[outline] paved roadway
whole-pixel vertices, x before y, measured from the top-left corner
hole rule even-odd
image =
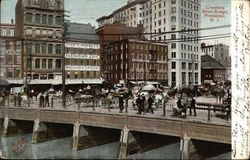
[[[117,102],[117,106],[113,107],[110,112],[106,107],[95,107],[95,111],[94,112],[92,107],[85,107],[81,104],[80,112],[91,112],[102,113],[118,115],[129,115],[141,117],[154,118],[168,119],[181,120],[191,122],[199,122],[203,123],[214,124],[230,126],[231,124],[231,120],[229,119],[228,121],[219,117],[216,117],[216,115],[212,110],[211,115],[211,119],[212,120],[208,121],[208,111],[202,110],[197,110],[197,116],[187,116],[187,118],[182,118],[173,116],[172,113],[172,106],[177,104],[176,103],[176,98],[175,100],[171,99],[170,101],[169,99],[166,109],[166,115],[162,117],[163,111],[162,107],[155,109],[155,110],[154,114],[148,113],[139,115],[137,114],[137,110],[133,109],[132,104],[132,100],[129,100],[129,102],[128,113],[125,113],[125,108],[123,112],[124,113],[119,113],[118,103]],[[63,104],[58,100],[54,100],[54,106],[53,108],[49,107],[45,107],[44,109],[49,110],[64,110],[75,112],[79,111],[77,105],[73,102],[67,102],[67,106],[66,109],[63,108],[61,104]],[[195,100],[198,102],[216,103],[216,99],[214,98],[210,98],[200,97]],[[34,101],[36,100],[34,99],[32,105],[31,103],[31,108],[34,109],[38,108],[38,101]],[[13,107],[14,106],[13,102],[10,102],[9,107]],[[189,115],[189,108],[187,111],[187,115]],[[26,106],[23,107],[27,108]]]

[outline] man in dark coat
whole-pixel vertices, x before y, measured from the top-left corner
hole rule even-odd
[[[137,100],[136,98],[136,103],[138,107],[138,113],[136,114],[141,114],[142,110],[141,104],[142,102],[142,100],[139,94]]]
[[[194,111],[194,116],[196,116],[196,105],[195,107],[196,103],[196,102],[193,96],[192,95],[191,104],[189,110],[190,114],[189,114],[191,117],[192,113],[192,108]]]
[[[146,98],[143,93],[142,95],[141,108],[143,113],[145,114],[145,106]]]
[[[18,103],[18,107],[21,107],[22,98],[19,92],[17,97]]]
[[[152,115],[154,112],[152,106],[154,101],[151,95],[148,99],[148,107],[147,112],[151,111]]]
[[[119,98],[119,103],[120,113],[122,113],[124,108],[123,96],[122,94]]]

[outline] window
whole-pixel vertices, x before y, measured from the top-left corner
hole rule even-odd
[[[40,14],[36,14],[35,17],[35,22],[36,24],[40,24],[41,23],[40,20],[41,15]]]
[[[94,71],[94,78],[98,77],[97,76],[96,71]]]
[[[90,73],[91,72],[87,71],[87,78],[90,78]]]
[[[57,16],[56,19],[56,25],[61,25],[62,23],[62,21],[61,16]]]
[[[21,69],[20,68],[16,68],[16,77],[20,78],[21,76]]]
[[[87,65],[91,64],[90,63],[88,58],[87,61]]]
[[[82,65],[84,65],[84,60],[82,58],[80,61],[81,66]]]
[[[35,34],[36,37],[40,37],[41,35],[41,30],[40,29],[36,29]]]
[[[61,54],[61,44],[57,44],[56,47],[56,54]]]
[[[176,0],[171,0],[172,5],[173,4],[176,4]]]
[[[47,24],[47,15],[42,15],[42,24]]]
[[[44,42],[42,45],[42,52],[43,54],[47,54],[47,50],[46,45]]]
[[[46,69],[47,61],[46,59],[42,59],[42,68],[45,69]]]
[[[182,62],[182,69],[186,69],[186,62]]]
[[[50,15],[48,17],[48,23],[49,25],[53,25],[53,17],[54,16]]]
[[[198,70],[198,63],[195,63],[195,70]]]
[[[26,13],[25,18],[26,22],[28,23],[32,23],[32,13]]]
[[[48,77],[48,79],[54,79],[54,74],[49,74]]]
[[[32,59],[28,58],[26,60],[26,68],[31,68],[31,60]]]
[[[56,59],[56,69],[61,69],[61,59]]]
[[[52,64],[53,60],[51,59],[49,59],[48,62],[48,69],[52,69]]]
[[[31,54],[32,52],[32,45],[29,43],[27,43],[26,46],[26,52],[27,54]]]
[[[171,52],[172,58],[176,58],[176,52],[172,52],[172,54]]]
[[[61,38],[62,36],[60,29],[59,32],[57,29],[56,34],[56,38]]]
[[[16,61],[17,64],[21,64],[21,57],[22,56],[18,55],[15,57],[17,58]]]
[[[8,77],[13,77],[14,73],[13,75],[14,72],[13,69],[8,69]]]
[[[95,59],[94,61],[94,66],[98,65],[97,64],[97,61]]]
[[[171,43],[171,48],[174,49],[176,48],[176,43]]]
[[[171,9],[171,13],[176,13],[176,7],[172,7]]]
[[[176,72],[172,72],[171,79],[172,77],[172,87],[176,86]]]
[[[45,37],[47,36],[47,30],[42,30],[42,36]]]
[[[35,68],[38,69],[40,68],[40,59],[36,59],[35,62]]]
[[[8,64],[13,64],[13,55],[8,55]]]
[[[171,22],[176,22],[176,16],[171,16]]]
[[[189,63],[188,65],[188,69],[191,70],[192,70],[192,63]]]
[[[52,54],[53,52],[53,44],[48,44],[48,54]]]
[[[35,53],[40,53],[40,45],[41,44],[37,43],[35,45]]]
[[[31,37],[32,35],[32,28],[26,28],[26,35],[27,37]]]
[[[176,34],[171,34],[171,39],[174,40],[176,39]]]
[[[53,30],[49,30],[48,33],[48,38],[53,38]]]
[[[172,66],[171,67],[172,69],[176,69],[176,62],[172,62]]]
[[[74,59],[74,65],[78,65],[78,59]]]
[[[182,85],[185,85],[186,81],[186,73],[184,72],[182,72]]]

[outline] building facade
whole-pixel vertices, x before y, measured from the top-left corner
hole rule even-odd
[[[120,82],[122,79],[125,83],[139,81],[158,81],[167,84],[168,74],[167,75],[168,69],[168,45],[159,43],[151,43],[147,41],[143,41],[134,39],[124,39],[124,40],[112,42],[104,45],[104,54],[105,60],[104,68],[105,80],[114,84]]]
[[[69,33],[66,37],[67,40],[65,45],[66,49],[65,59],[66,59],[65,65],[67,80],[65,81],[71,84],[78,84],[85,83],[98,84],[102,83],[101,77],[100,66],[100,44],[99,39],[95,32],[94,28],[89,24],[69,23],[68,26],[68,30],[67,32]],[[84,34],[86,33],[90,35],[88,35]]]
[[[206,83],[219,82],[224,82],[226,79],[226,68],[212,57],[208,55],[204,55],[202,56],[201,57],[201,80],[202,84]]]
[[[10,84],[14,83],[18,81],[18,83],[22,83],[23,79],[23,45],[22,41],[16,39],[16,37],[6,37],[2,36],[0,42],[1,40],[0,51],[0,76],[1,78],[5,78]]]
[[[145,37],[152,40],[162,42],[169,42],[169,48],[168,55],[169,59],[168,68],[169,69],[168,76],[168,85],[173,86],[183,86],[193,84],[200,84],[200,78],[201,74],[200,65],[200,41],[196,38],[200,35],[200,31],[196,30],[200,28],[201,20],[200,13],[201,15],[201,0],[159,0],[137,1],[135,0],[120,8],[112,13],[115,22],[119,18],[123,20],[118,21],[129,26],[136,24],[143,24],[144,29]],[[99,22],[98,18],[99,26],[101,26],[105,24],[103,17]],[[130,16],[131,8],[134,13]],[[171,31],[174,33],[167,33]],[[183,31],[181,32],[174,32],[176,31]]]
[[[14,37],[16,32],[15,24],[14,23],[12,19],[11,24],[1,23],[0,28],[0,36],[9,37]]]
[[[64,8],[64,0],[18,0],[16,7],[16,34],[24,43],[24,75],[27,74],[28,78],[35,80],[49,80],[47,81],[56,80],[61,80],[62,76],[62,36],[63,30]]]

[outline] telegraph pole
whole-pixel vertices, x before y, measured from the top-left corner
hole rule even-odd
[[[65,21],[63,21],[63,27],[62,42],[62,104],[63,108],[66,108],[66,95],[65,91],[66,93],[65,78],[65,44],[66,38],[65,40],[66,35],[67,23],[66,25]]]

